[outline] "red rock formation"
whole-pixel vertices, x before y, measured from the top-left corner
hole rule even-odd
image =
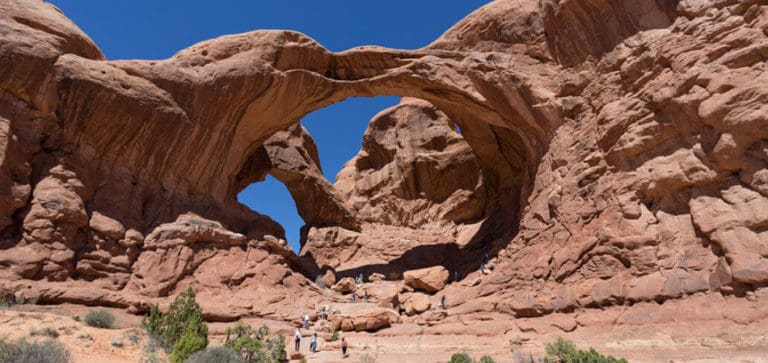
[[[311,271],[330,265],[340,272],[402,272],[404,266],[445,266],[465,279],[444,289],[456,315],[506,313],[521,317],[617,304],[682,299],[697,292],[741,296],[768,283],[768,126],[766,57],[768,6],[759,1],[498,0],[474,12],[428,47],[410,52],[368,46],[334,54],[302,34],[284,31],[259,31],[222,37],[195,45],[164,61],[105,61],[95,45],[54,7],[36,0],[0,1],[0,27],[6,30],[0,48],[0,270],[4,285],[47,302],[70,301],[141,309],[176,289],[192,285],[210,296],[235,296],[226,304],[206,308],[219,320],[250,314],[287,318],[299,310],[278,303],[289,293],[297,305],[318,297],[281,245],[282,228],[237,204],[236,194],[269,171],[288,185],[309,225],[301,264]],[[316,152],[298,127],[279,135],[311,111],[349,97],[395,94],[428,102],[407,101],[373,121],[403,123],[412,134],[399,133],[398,128],[370,129],[360,155],[346,167],[335,187],[320,178]],[[483,277],[474,271],[487,252],[493,271]],[[414,154],[392,143],[408,139],[421,148]],[[255,304],[254,286],[267,292],[268,302]],[[451,121],[460,127],[465,144],[452,134]],[[366,251],[393,251],[391,255],[374,256]],[[572,322],[558,321],[556,326],[570,330]],[[439,321],[443,315],[433,314],[426,321]]]

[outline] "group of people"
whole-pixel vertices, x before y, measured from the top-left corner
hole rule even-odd
[[[299,352],[300,348],[302,337],[301,331],[297,327],[294,337],[294,351]],[[310,352],[315,353],[318,351],[318,347],[317,332],[312,334],[309,348]],[[348,357],[348,344],[344,336],[343,338],[342,336],[341,341],[342,358]]]
[[[297,328],[294,337],[294,351],[300,351],[302,336],[300,328]],[[310,352],[314,353],[318,351],[318,342],[317,333],[313,333],[311,337],[309,348]],[[348,357],[347,351],[348,347],[347,340],[343,336],[341,339],[342,359]],[[324,320],[328,320],[329,307],[325,304],[321,309],[320,314],[320,318]],[[309,329],[310,318],[308,314],[304,314],[302,318],[302,324],[304,329]]]
[[[297,328],[295,333],[294,336],[294,341],[295,345],[294,350],[298,352],[300,349],[300,344],[302,337],[301,331]],[[311,338],[310,345],[310,351],[314,353],[315,352],[317,351],[317,333],[314,333]]]

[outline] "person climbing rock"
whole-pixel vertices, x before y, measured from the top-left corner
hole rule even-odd
[[[309,329],[309,319],[310,321],[308,314],[305,314],[303,317],[303,323],[304,329]]]
[[[294,335],[295,349],[295,350],[297,353],[300,349],[301,333],[299,329],[296,329],[296,331]]]
[[[310,351],[313,353],[317,352],[317,333],[314,333],[312,337],[311,336]]]
[[[348,347],[348,345],[344,337],[342,337],[341,340],[342,358],[344,358],[348,357],[347,351]]]

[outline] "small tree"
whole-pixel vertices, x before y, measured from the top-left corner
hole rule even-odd
[[[472,359],[471,359],[467,353],[461,352],[463,353],[454,353],[451,357],[451,361],[450,359],[449,363],[473,363]]]
[[[495,362],[492,357],[491,357],[487,355],[483,355],[480,359],[480,363],[495,363]]]
[[[200,334],[200,325],[205,323],[200,322],[194,322],[188,326],[188,327],[174,345],[170,357],[172,363],[182,363],[189,357],[196,352],[204,349],[207,345],[207,333],[204,335]]]
[[[150,335],[157,339],[162,347],[167,351],[171,351],[171,361],[176,362],[181,362],[198,350],[205,348],[207,344],[208,329],[202,318],[202,310],[195,300],[195,293],[191,288],[179,294],[170,306],[166,314],[160,313],[157,306],[151,308],[149,315],[142,320],[142,327],[146,329]]]

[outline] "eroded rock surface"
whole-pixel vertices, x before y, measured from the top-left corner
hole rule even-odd
[[[450,307],[447,312],[423,311],[425,300],[411,306],[413,324],[429,325],[432,333],[447,334],[461,327],[456,319],[501,314],[522,318],[552,314],[548,329],[578,329],[559,313],[607,306],[676,300],[682,306],[696,294],[746,299],[768,283],[768,72],[766,68],[768,5],[756,0],[678,1],[498,0],[474,12],[429,46],[412,52],[367,46],[333,54],[300,32],[257,31],[204,41],[161,61],[106,61],[92,41],[52,6],[36,0],[0,1],[0,70],[0,276],[4,287],[46,303],[69,302],[143,310],[188,285],[197,288],[209,318],[227,320],[250,314],[290,320],[323,293],[306,279],[331,269],[339,278],[377,273],[396,280],[409,269],[443,265],[453,282],[442,288]],[[333,184],[322,178],[314,144],[297,122],[309,112],[349,97],[398,94],[404,102],[376,116],[364,136],[362,148]],[[300,263],[285,248],[282,227],[236,203],[238,191],[270,172],[289,187],[307,224]],[[339,322],[349,330],[377,329],[398,321],[386,310],[377,310]],[[476,271],[481,263],[489,265],[488,275]],[[400,303],[389,293],[387,307]]]

